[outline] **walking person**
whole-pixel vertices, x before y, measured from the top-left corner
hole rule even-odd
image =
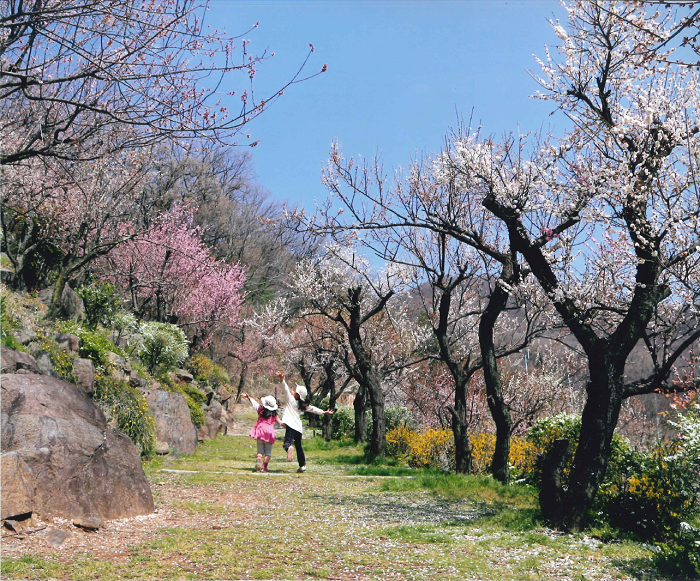
[[[287,398],[287,403],[282,414],[282,422],[286,427],[283,447],[287,453],[287,459],[290,463],[293,459],[293,453],[292,444],[296,450],[299,467],[297,472],[302,473],[306,471],[306,460],[302,445],[302,429],[301,412],[308,412],[317,415],[329,415],[334,413],[334,410],[323,410],[311,405],[307,401],[308,393],[306,387],[301,385],[296,385],[295,389],[291,390],[287,384],[283,373],[279,373],[277,376],[284,386]]]
[[[255,470],[259,472],[268,472],[268,464],[271,458],[272,448],[276,438],[274,428],[276,423],[282,425],[277,413],[278,406],[274,397],[270,395],[262,397],[260,404],[247,393],[242,393],[243,397],[247,398],[255,410],[258,414],[258,420],[249,432],[250,437],[256,439],[257,445],[257,452]]]

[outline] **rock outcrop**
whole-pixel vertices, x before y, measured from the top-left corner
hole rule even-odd
[[[167,443],[169,448],[181,454],[190,454],[195,452],[198,444],[197,431],[191,420],[190,411],[186,401],[182,395],[159,390],[141,389],[154,417],[156,428],[156,439],[162,445]]]
[[[108,425],[104,415],[82,388],[70,383],[44,375],[11,373],[3,376],[1,390],[2,424],[2,518],[10,518],[13,511],[32,512],[44,517],[116,519],[151,513],[154,509],[153,498],[140,461],[138,449],[126,435]]]

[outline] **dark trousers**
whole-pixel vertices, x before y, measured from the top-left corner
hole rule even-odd
[[[305,455],[302,446],[302,433],[295,430],[287,426],[286,429],[283,447],[286,452],[293,443],[296,451],[298,463],[300,467],[305,466]]]

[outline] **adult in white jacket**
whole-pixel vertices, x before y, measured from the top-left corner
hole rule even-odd
[[[286,427],[284,442],[283,447],[287,453],[287,459],[290,463],[293,459],[292,443],[296,450],[299,467],[298,472],[304,472],[306,469],[306,461],[304,452],[302,446],[302,434],[303,430],[301,418],[301,412],[308,412],[317,415],[329,415],[334,413],[334,410],[323,410],[311,405],[306,401],[308,394],[306,387],[302,385],[296,385],[295,389],[290,389],[285,380],[285,374],[279,373],[278,378],[284,386],[287,398],[287,403],[282,414],[281,421]]]

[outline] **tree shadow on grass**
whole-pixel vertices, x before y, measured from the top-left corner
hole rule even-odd
[[[470,502],[458,499],[450,499],[432,496],[420,496],[392,493],[373,493],[357,497],[316,495],[317,499],[329,505],[354,508],[363,513],[361,518],[374,521],[378,524],[424,524],[428,523],[458,526],[495,513],[490,507],[477,506]]]
[[[632,558],[630,559],[615,559],[611,560],[611,564],[619,570],[631,576],[636,579],[640,579],[658,581],[686,581],[692,578],[676,573],[660,571],[648,558]]]

